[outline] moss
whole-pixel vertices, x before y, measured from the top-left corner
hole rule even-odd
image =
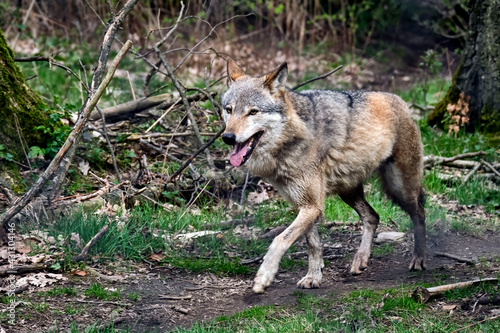
[[[22,182],[24,177],[20,174],[20,170],[18,165],[12,162],[5,162],[0,164],[0,177],[5,180],[10,184],[11,188],[14,192],[14,193],[19,194],[23,193],[26,189]]]
[[[490,105],[486,105],[481,111],[481,115],[480,122],[481,126],[480,131],[487,133],[500,133],[500,110],[493,109]]]
[[[449,88],[447,93],[443,99],[437,104],[432,112],[428,116],[427,120],[428,124],[432,126],[436,126],[443,129],[445,124],[443,123],[444,117],[447,112],[447,106],[450,104],[454,104],[458,101],[461,90],[457,87],[455,83],[461,67],[461,63],[456,70],[452,78],[452,83]]]
[[[27,84],[21,71],[13,59],[14,56],[7,44],[3,33],[0,29],[0,141],[6,147],[6,151],[12,154],[15,160],[23,160],[23,156],[21,143],[16,125],[16,117],[19,122],[19,126],[23,137],[29,146],[36,145],[40,146],[46,144],[46,139],[43,133],[34,129],[37,126],[47,124],[48,116],[43,111],[46,107],[37,94],[32,91]]]

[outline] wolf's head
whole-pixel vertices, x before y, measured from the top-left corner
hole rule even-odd
[[[225,143],[235,147],[230,157],[230,161],[233,166],[239,166],[243,164],[251,157],[252,153],[273,144],[281,134],[285,121],[284,109],[286,104],[284,99],[285,83],[288,71],[286,62],[282,64],[276,69],[261,77],[250,77],[239,67],[233,59],[229,58],[227,65],[228,84],[229,88],[222,97],[223,115],[226,125],[226,130],[222,137]]]

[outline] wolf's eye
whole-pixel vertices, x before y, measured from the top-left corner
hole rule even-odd
[[[259,110],[254,108],[250,110],[249,115],[253,115],[257,114]]]
[[[226,112],[229,114],[233,113],[232,112],[232,107],[228,106],[227,108],[226,106]]]

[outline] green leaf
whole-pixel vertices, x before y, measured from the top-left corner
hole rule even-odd
[[[277,6],[274,11],[276,15],[277,15],[283,12],[284,8],[284,4],[280,4],[279,6],[278,4],[278,8]]]
[[[29,150],[28,157],[30,158],[34,158],[39,156],[43,158],[44,154],[44,150],[41,148],[37,146],[33,146],[31,147],[30,148],[30,152]]]
[[[52,265],[49,267],[55,270],[59,270],[61,269],[61,265],[60,263],[56,263]]]

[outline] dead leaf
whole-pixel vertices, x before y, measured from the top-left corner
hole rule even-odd
[[[84,176],[88,175],[88,173],[90,169],[89,162],[85,161],[81,161],[78,166],[79,170],[81,171]]]
[[[150,259],[156,261],[162,261],[165,257],[166,256],[162,253],[156,253],[152,252],[148,257]]]
[[[51,284],[61,281],[67,280],[68,279],[61,274],[47,273],[38,273],[31,275],[27,276],[20,279],[16,282],[16,286],[26,284],[28,284],[43,288],[44,287]]]
[[[81,276],[85,276],[88,274],[84,271],[80,270],[71,270],[71,274]]]
[[[5,260],[3,259],[8,259],[8,251],[6,247],[2,247],[4,248],[0,248],[0,259]]]
[[[450,311],[454,310],[457,306],[458,305],[443,305],[442,309],[446,311]]]
[[[30,243],[30,242],[21,241],[19,242],[15,242],[15,250],[19,253],[26,254],[31,252],[32,250]]]
[[[45,254],[40,254],[30,257],[32,262],[35,263],[39,263],[45,260],[46,256]]]
[[[81,240],[79,234],[73,232],[72,234],[71,232],[71,236],[70,239],[75,242],[76,247],[80,249],[82,249]]]

